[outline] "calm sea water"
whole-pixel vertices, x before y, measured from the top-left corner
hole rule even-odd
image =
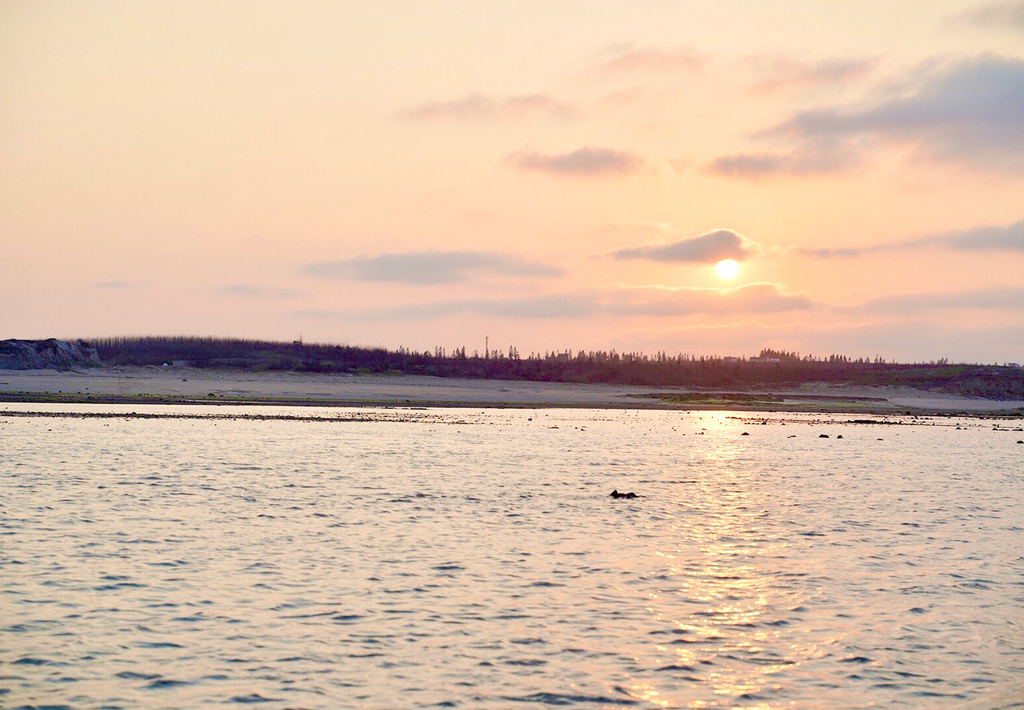
[[[786,707],[1024,707],[1024,448],[1018,422],[890,419],[891,425],[856,424],[821,416],[575,410],[357,410],[7,406],[9,410],[188,414],[193,419],[87,418],[0,415],[0,707],[171,708],[242,704],[271,708]],[[202,417],[254,413],[305,417],[291,420]],[[608,498],[612,488],[639,494],[633,501]]]

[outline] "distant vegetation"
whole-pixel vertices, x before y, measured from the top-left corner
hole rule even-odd
[[[106,365],[160,366],[166,363],[198,367],[259,371],[283,371],[361,374],[407,374],[467,378],[714,388],[773,387],[813,382],[903,386],[996,399],[1024,399],[1024,369],[989,365],[951,364],[943,360],[931,363],[903,364],[833,355],[823,358],[763,349],[759,356],[750,358],[676,356],[594,351],[532,353],[522,358],[516,348],[468,355],[464,347],[448,352],[440,348],[424,352],[331,345],[197,337],[122,337],[91,340]]]

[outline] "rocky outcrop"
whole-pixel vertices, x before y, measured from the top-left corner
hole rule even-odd
[[[0,369],[24,370],[29,369],[52,369],[65,370],[77,367],[99,367],[103,365],[96,348],[80,340],[71,343],[55,339],[37,340],[19,340],[11,339],[0,341]]]

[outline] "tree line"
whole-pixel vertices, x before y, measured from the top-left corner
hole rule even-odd
[[[878,356],[853,358],[837,354],[821,357],[768,349],[751,358],[608,351],[546,351],[521,357],[517,348],[468,354],[465,347],[420,352],[402,347],[395,350],[339,345],[183,336],[97,338],[91,341],[106,365],[157,366],[179,364],[202,368],[359,374],[405,374],[478,379],[524,380],[550,382],[725,388],[782,385],[816,382],[913,386],[945,391],[978,390],[982,396],[1024,397],[1024,372],[1019,368],[950,363],[944,359],[926,363],[892,363]]]

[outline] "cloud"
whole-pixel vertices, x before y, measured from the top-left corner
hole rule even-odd
[[[741,261],[758,252],[759,248],[756,244],[742,235],[729,229],[717,229],[693,238],[668,243],[654,244],[619,249],[609,253],[616,259],[641,259],[665,262],[700,263],[715,263],[724,259],[733,259]]]
[[[760,314],[809,309],[818,305],[804,295],[784,294],[776,284],[754,283],[731,289],[683,288],[652,288],[625,290],[616,295],[615,301],[606,304],[606,311],[620,315],[647,315],[673,317],[701,314],[714,315]]]
[[[963,251],[1010,251],[1024,253],[1024,219],[1008,226],[991,226],[942,234],[924,238],[915,242],[924,245],[932,244],[945,246],[952,249]]]
[[[551,294],[496,300],[470,299],[406,305],[353,314],[357,318],[369,320],[407,320],[441,318],[467,313],[512,319],[572,319],[603,315],[628,317],[632,316],[681,317],[703,314],[720,316],[744,314],[760,314],[809,309],[818,305],[804,295],[783,293],[777,285],[758,283],[733,289],[633,287]]]
[[[862,247],[825,247],[821,248],[811,247],[792,247],[790,251],[800,256],[825,259],[839,258],[840,259],[855,258],[872,254],[905,248],[905,244],[881,244]]]
[[[760,71],[763,76],[751,86],[751,91],[758,93],[768,93],[795,88],[804,89],[847,82],[862,78],[871,72],[877,64],[877,60],[864,58],[830,59],[818,61],[803,61],[784,56],[757,56],[750,59]]]
[[[611,58],[602,61],[595,66],[596,70],[603,73],[663,73],[681,71],[697,71],[705,65],[706,59],[692,48],[686,47],[671,49],[635,49],[630,45],[618,45],[610,48],[608,52],[615,55]]]
[[[717,174],[748,179],[782,175],[803,176],[831,172],[850,167],[871,141],[912,147],[920,157],[979,169],[1017,172],[1024,170],[1024,75],[1024,60],[987,55],[930,71],[907,92],[864,107],[829,108],[800,112],[774,127],[754,135],[758,138],[793,143],[790,150],[725,156],[709,163],[707,170]]]
[[[299,291],[292,289],[283,289],[252,285],[244,284],[232,284],[216,289],[215,293],[221,295],[264,298],[291,298],[301,295]]]
[[[384,254],[372,257],[358,257],[346,260],[311,263],[302,268],[304,273],[324,278],[425,285],[454,283],[467,281],[473,273],[478,272],[520,277],[553,277],[563,274],[561,269],[512,255],[495,252],[445,252],[427,251],[393,254]]]
[[[385,309],[366,316],[371,320],[382,318],[395,320],[439,318],[466,313],[505,318],[537,320],[543,319],[587,317],[595,313],[596,305],[588,294],[561,293],[499,300],[472,299],[421,304],[411,304]]]
[[[825,248],[795,247],[790,250],[799,255],[814,258],[854,258],[874,254],[894,251],[927,248],[944,248],[962,252],[996,251],[1024,253],[1024,220],[1005,226],[989,226],[931,235],[915,239],[857,247],[829,247]]]
[[[983,26],[992,26],[1000,28],[1013,28],[1019,30],[1024,30],[1024,0],[1005,0],[1001,2],[994,2],[968,11],[959,16],[975,24]]]
[[[519,119],[537,115],[546,115],[550,117],[562,119],[570,117],[573,112],[571,107],[543,94],[520,95],[504,98],[494,98],[479,94],[472,94],[464,98],[441,102],[427,102],[398,113],[399,118],[415,121],[448,120],[491,122],[500,120]]]
[[[630,153],[610,149],[587,146],[571,152],[562,154],[546,154],[528,151],[519,151],[506,156],[506,162],[519,169],[537,171],[560,176],[597,176],[629,174],[639,169],[644,162],[641,158]]]
[[[871,300],[857,309],[875,313],[896,314],[902,315],[924,311],[937,310],[964,309],[1006,310],[1024,313],[1024,288],[1006,287],[993,287],[955,293],[921,293],[882,297]]]
[[[978,166],[1024,167],[1024,65],[1024,60],[987,57],[962,62],[929,79],[913,94],[888,101],[868,109],[847,111],[828,110],[803,112],[771,130],[770,134],[807,139],[830,139],[875,135],[885,139],[918,143],[927,154],[940,159],[957,161]]]
[[[720,157],[710,162],[705,168],[706,172],[725,177],[755,180],[783,175],[800,177],[836,173],[855,167],[860,161],[860,157],[854,152],[831,141],[822,141],[815,144],[806,144],[789,153],[772,153],[766,152],[737,154]]]

